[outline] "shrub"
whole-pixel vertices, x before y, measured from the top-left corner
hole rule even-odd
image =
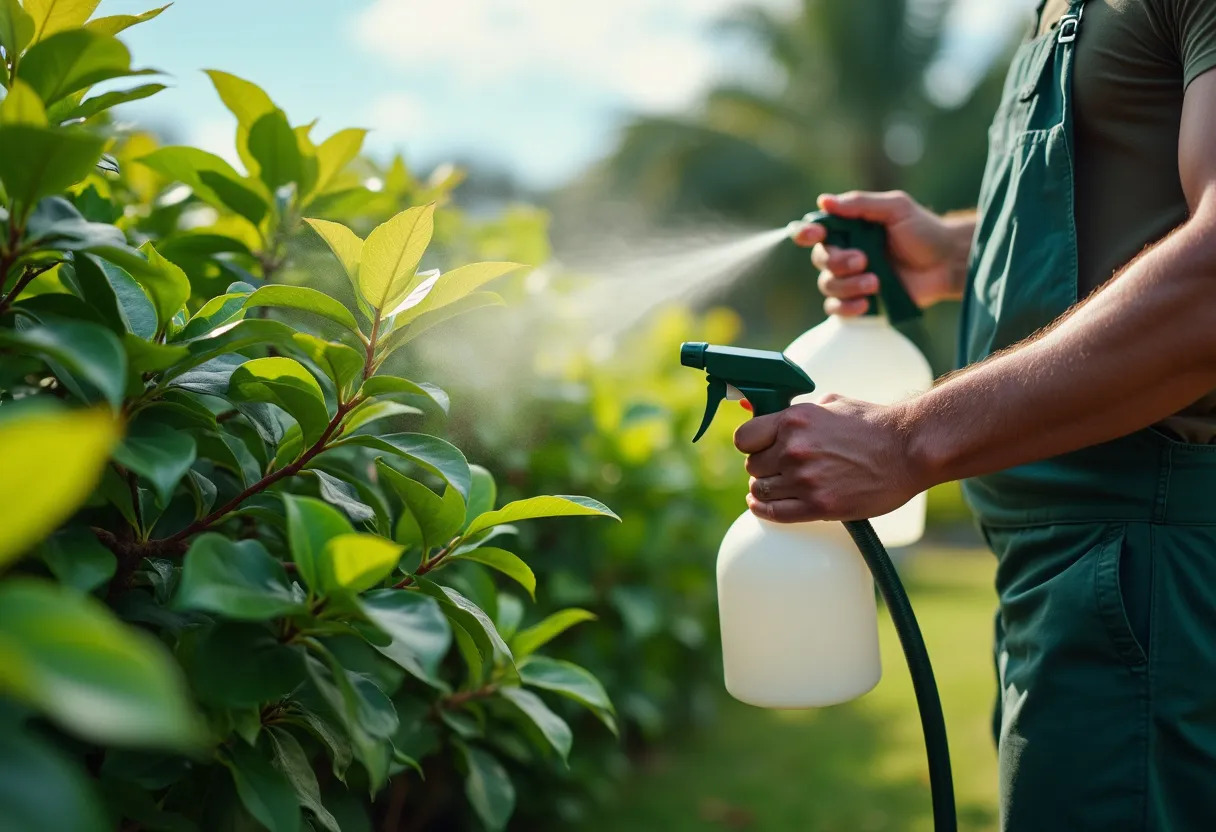
[[[195,147],[156,147],[147,135],[113,136],[105,116],[112,105],[156,93],[159,83],[88,95],[93,84],[141,74],[115,33],[162,12],[87,20],[97,3],[0,2],[5,97],[0,104],[0,563],[0,809],[12,830],[366,829],[367,798],[394,784],[378,809],[384,828],[418,826],[438,816],[503,829],[517,801],[512,776],[567,758],[573,737],[557,700],[572,702],[615,730],[615,711],[598,680],[580,666],[539,654],[549,640],[591,614],[566,608],[525,628],[519,594],[499,591],[496,574],[534,594],[537,577],[522,557],[505,548],[519,522],[551,516],[615,516],[587,497],[529,497],[498,506],[494,478],[445,439],[417,429],[440,421],[450,402],[441,388],[384,371],[390,355],[449,317],[501,301],[482,287],[520,267],[512,262],[476,262],[443,272],[419,271],[435,228],[465,222],[435,211],[456,181],[447,173],[428,185],[414,182],[397,160],[374,191],[356,175],[363,131],[344,129],[317,144],[254,84],[214,70],[210,79],[238,120],[237,147],[248,174]],[[316,235],[345,278],[340,292],[283,283],[319,262],[316,251],[296,257],[298,234]],[[428,791],[450,771],[462,779],[467,809]],[[389,216],[361,236],[332,218]],[[428,198],[397,214],[395,201],[406,192]]]

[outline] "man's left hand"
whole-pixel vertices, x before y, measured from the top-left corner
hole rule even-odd
[[[926,487],[913,472],[906,446],[906,432],[901,426],[896,409],[828,394],[816,404],[795,405],[779,413],[753,418],[735,432],[735,446],[748,455],[746,469],[752,477],[747,502],[749,509],[760,518],[781,523],[872,518],[894,510]]]

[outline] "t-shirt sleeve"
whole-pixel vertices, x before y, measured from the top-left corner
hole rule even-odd
[[[1216,66],[1216,3],[1211,0],[1171,0],[1169,10],[1176,46],[1182,64],[1184,88],[1197,77]]]

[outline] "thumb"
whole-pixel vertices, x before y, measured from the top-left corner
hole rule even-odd
[[[832,214],[847,218],[864,220],[889,225],[905,218],[911,211],[913,203],[910,197],[901,191],[876,192],[850,191],[839,195],[827,194],[821,195],[817,201],[820,208]]]

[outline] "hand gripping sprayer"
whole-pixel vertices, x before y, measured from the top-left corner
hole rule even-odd
[[[876,685],[880,672],[873,586],[876,582],[895,626],[911,674],[926,744],[935,832],[955,832],[957,825],[945,722],[928,652],[909,600],[888,553],[867,518],[843,523],[864,564],[828,523],[774,524],[746,512],[734,523],[724,539],[718,557],[718,591],[727,689],[737,698],[762,707],[801,708],[831,704],[857,697]],[[708,385],[706,410],[694,442],[706,432],[723,398],[747,398],[756,417],[776,413],[816,388],[810,376],[785,354],[691,342],[681,345],[681,364],[706,371]],[[882,296],[889,315],[895,317],[902,299],[919,314],[885,259],[885,229],[872,223],[811,214],[805,221],[827,224],[831,244],[864,249],[885,290]]]

